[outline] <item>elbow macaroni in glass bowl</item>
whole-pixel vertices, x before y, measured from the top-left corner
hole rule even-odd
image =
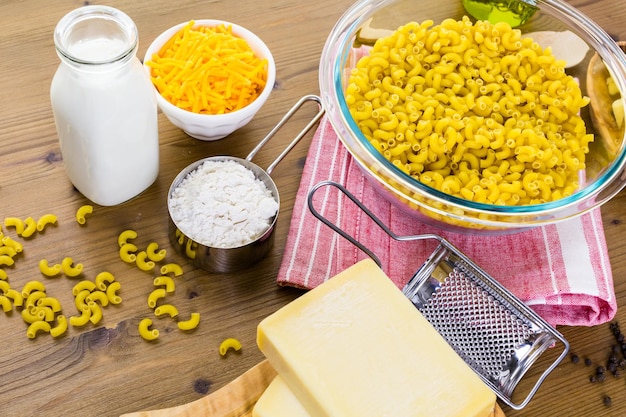
[[[507,23],[478,21],[468,16],[459,1],[447,0],[416,6],[416,2],[363,0],[352,6],[331,31],[320,60],[320,87],[331,124],[368,179],[384,196],[418,219],[455,231],[488,234],[508,233],[577,216],[603,204],[624,187],[624,130],[615,138],[605,138],[590,117],[592,85],[587,82],[588,64],[595,53],[602,59],[620,92],[626,89],[626,57],[597,25],[570,6],[550,0],[537,0],[537,11],[527,23],[513,30]],[[545,44],[546,33],[567,33],[590,50],[578,58],[557,56],[564,48]],[[619,143],[617,152],[607,152],[606,143]]]

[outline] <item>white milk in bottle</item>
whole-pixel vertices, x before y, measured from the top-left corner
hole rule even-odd
[[[114,8],[103,6],[84,6],[69,13],[60,20],[54,32],[55,46],[61,62],[54,76],[51,87],[51,102],[65,168],[71,182],[86,197],[96,204],[107,206],[119,204],[140,194],[156,180],[159,168],[159,148],[155,91],[148,76],[136,56],[138,37],[136,25],[126,14]]]

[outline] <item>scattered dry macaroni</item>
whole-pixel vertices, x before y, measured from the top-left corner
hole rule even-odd
[[[41,299],[46,297],[46,293],[43,291],[32,291],[34,292],[27,294],[29,295],[24,296],[23,292],[22,296],[24,300],[23,304],[25,308],[28,308],[36,306],[38,301]]]
[[[9,246],[0,246],[0,256],[4,255],[8,256],[13,257],[17,254],[17,252],[13,247]]]
[[[18,253],[21,253],[23,250],[23,245],[19,242],[16,241],[9,236],[4,236],[1,241],[3,245],[11,247]]]
[[[23,306],[24,300],[20,292],[12,288],[8,288],[5,292],[4,290],[4,295],[13,300],[13,305],[19,307]],[[0,281],[0,283],[2,282],[6,282],[4,281]]]
[[[166,294],[166,290],[162,288],[157,288],[159,289],[155,289],[149,294],[148,299],[148,306],[151,308],[155,308],[157,305],[159,299],[164,298]]]
[[[75,297],[79,295],[80,292],[86,291],[89,293],[95,290],[97,285],[93,282],[89,280],[81,280],[81,281],[74,285],[72,289],[72,293]]]
[[[156,242],[153,242],[149,243],[146,249],[147,256],[151,261],[156,262],[160,262],[165,259],[167,253],[168,252],[164,249],[159,250],[159,246]]]
[[[164,304],[155,308],[155,315],[158,316],[168,315],[171,317],[175,317],[178,315],[178,311],[176,307],[171,304]]]
[[[195,312],[191,313],[190,317],[188,320],[180,321],[177,322],[177,325],[180,330],[182,330],[186,331],[195,329],[199,325],[200,319],[200,314]]]
[[[27,238],[32,236],[37,230],[37,223],[33,218],[29,216],[24,221],[24,229],[22,233],[21,234],[22,237]]]
[[[159,331],[156,329],[150,329],[150,326],[152,326],[152,320],[148,318],[143,318],[140,322],[138,326],[139,333],[143,339],[150,341],[157,339],[159,335]]]
[[[40,260],[39,265],[40,272],[44,275],[48,277],[52,277],[56,276],[60,274],[62,270],[61,264],[55,264],[51,266],[49,264],[47,260],[44,259]]]
[[[0,266],[12,266],[14,263],[14,258],[8,255],[0,255]]]
[[[85,325],[90,321],[91,311],[91,310],[88,305],[84,305],[80,311],[81,314],[78,316],[71,316],[69,319],[69,323],[74,327],[81,327]]]
[[[106,307],[109,303],[110,301],[106,293],[106,292],[100,290],[96,290],[91,292],[86,296],[85,300],[89,305],[89,302],[99,302],[102,307]]]
[[[179,276],[183,274],[183,270],[181,266],[177,264],[173,263],[169,263],[164,265],[163,265],[160,270],[160,271],[162,275],[166,275],[170,273],[174,273],[174,276]]]
[[[585,155],[594,136],[586,133],[585,123],[578,113],[590,100],[583,95],[576,80],[565,73],[565,62],[556,59],[549,48],[543,49],[530,38],[522,38],[520,31],[504,23],[472,22],[466,17],[459,21],[447,19],[435,27],[432,21],[406,24],[388,37],[379,39],[368,55],[361,58],[351,73],[346,98],[352,117],[371,144],[400,170],[427,185],[454,196],[483,203],[502,205],[536,204],[555,200],[571,194],[578,188],[578,172],[585,168]]]
[[[25,226],[23,220],[17,217],[7,217],[4,219],[4,223],[5,227],[9,228],[10,227],[14,228],[17,235],[21,235],[23,233]]]
[[[66,276],[71,277],[75,277],[79,276],[82,272],[83,268],[83,264],[79,263],[75,264],[71,257],[65,257],[61,263],[61,267],[62,271]]]
[[[130,240],[137,238],[137,232],[131,229],[128,229],[121,232],[118,237],[118,244],[120,248]]]
[[[0,307],[2,307],[3,311],[6,313],[12,310],[12,304],[10,299],[4,295],[0,295]]]
[[[153,285],[158,287],[159,286],[164,286],[167,293],[173,293],[175,290],[175,283],[173,279],[171,277],[167,276],[158,276],[160,277],[156,277],[153,281]]]
[[[87,304],[89,308],[90,312],[90,316],[89,319],[92,323],[93,324],[98,324],[101,320],[103,316],[101,307],[96,303],[93,301],[88,301]]]
[[[76,213],[75,218],[76,216],[76,221],[81,225],[87,224],[86,223],[86,216],[92,214],[93,212],[93,206],[91,205],[84,205],[80,207],[79,207]]]
[[[134,263],[136,260],[136,256],[134,252],[138,250],[137,246],[131,243],[124,243],[120,248],[119,253],[122,260],[127,263]]]
[[[148,259],[148,255],[146,251],[140,251],[136,254],[136,258],[135,262],[137,266],[140,270],[148,272],[153,270],[156,264],[152,261]]]
[[[56,316],[57,323],[56,326],[52,327],[51,328],[49,332],[51,336],[55,338],[60,336],[66,332],[67,331],[68,325],[67,318],[63,315],[60,314]]]
[[[49,225],[56,224],[57,220],[57,216],[53,214],[44,214],[44,215],[40,217],[37,221],[37,223],[36,227],[38,232],[42,232]]]
[[[22,291],[22,295],[25,299],[26,298],[32,293],[36,291],[43,292],[45,296],[45,286],[41,281],[33,280],[24,284]]]
[[[117,291],[119,291],[121,287],[121,284],[117,281],[115,281],[108,285],[108,286],[106,290],[106,293],[110,303],[116,305],[121,303],[122,299],[118,294],[117,296]]]
[[[29,307],[31,308],[26,308],[22,309],[21,314],[22,318],[27,324],[31,324],[37,321],[40,321],[44,319],[45,313],[37,311],[38,310],[33,307]]]
[[[229,349],[234,349],[232,350],[238,351],[240,350],[242,346],[239,340],[238,340],[234,338],[228,338],[224,340],[220,344],[219,348],[219,352],[221,356],[225,356]]]
[[[79,312],[83,312],[86,308],[88,308],[87,302],[87,298],[90,294],[90,290],[86,289],[83,289],[75,295],[74,302],[76,307]]]
[[[97,274],[94,280],[97,288],[102,291],[106,291],[107,287],[111,283],[115,281],[115,278],[112,273],[111,273],[107,271],[104,271]]]
[[[62,308],[60,301],[58,299],[54,297],[47,296],[43,298],[42,298],[37,301],[37,306],[40,307],[48,307],[55,313],[60,312]]]
[[[49,333],[51,329],[51,325],[47,322],[42,320],[37,320],[32,323],[28,326],[27,333],[27,337],[31,339],[35,338],[38,332],[44,332]]]

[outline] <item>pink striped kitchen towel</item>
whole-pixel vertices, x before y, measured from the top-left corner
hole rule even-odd
[[[289,234],[277,280],[280,285],[311,289],[367,256],[356,247],[313,216],[307,206],[307,195],[313,186],[322,180],[333,180],[343,185],[399,236],[434,233],[444,237],[526,303],[552,325],[577,325],[590,326],[610,321],[616,313],[616,305],[611,268],[599,209],[574,219],[513,234],[494,236],[482,236],[453,233],[419,222],[383,198],[372,186],[337,137],[329,122],[323,117],[312,141],[294,207]],[[351,202],[332,187],[322,187],[315,195],[315,207],[326,217],[362,243],[380,258],[383,269],[399,288],[403,287],[436,247],[429,241],[399,242],[391,238]]]

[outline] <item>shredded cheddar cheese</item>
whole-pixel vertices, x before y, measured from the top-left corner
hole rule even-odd
[[[165,43],[158,53],[153,55],[147,64],[151,69],[151,79],[162,96],[177,107],[200,114],[226,114],[242,108],[255,100],[262,91],[267,81],[267,60],[257,56],[246,41],[233,34],[231,26],[220,25],[215,27],[201,26],[194,27],[194,21],[191,21]]]

